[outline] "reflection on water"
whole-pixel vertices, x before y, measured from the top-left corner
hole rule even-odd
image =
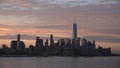
[[[118,68],[120,67],[119,63],[120,65],[120,57],[75,57],[77,58],[73,57],[0,57],[0,68]]]

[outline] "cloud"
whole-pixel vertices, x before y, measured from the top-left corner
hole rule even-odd
[[[100,42],[109,43],[107,42],[112,43],[119,43],[120,41],[120,37],[106,36],[91,36],[93,35],[89,36],[80,37],[82,41],[83,38],[86,38],[88,40],[96,40],[96,42]],[[35,40],[36,36],[34,35],[28,35],[22,34],[21,37],[23,40]],[[17,37],[17,35],[7,35],[3,36],[0,36],[0,39],[16,39]],[[56,40],[63,38],[71,38],[69,37],[54,37],[55,41]],[[48,37],[40,36],[39,37],[45,40],[46,39],[48,38],[49,40],[49,34]]]
[[[36,40],[36,37],[39,37],[44,40],[49,39],[50,39],[50,35],[47,37],[40,36],[28,35],[22,34],[21,37],[22,40]],[[8,41],[8,39],[12,40],[17,39],[17,35],[3,35],[5,36],[0,36],[0,39],[7,39]],[[69,38],[67,37],[54,37],[54,40],[57,40],[63,38]]]
[[[90,32],[90,35],[96,33],[100,35],[100,34],[105,35],[103,34],[114,35],[120,35],[120,27],[119,29],[120,23],[119,25],[120,17],[120,10],[117,8],[119,8],[118,4],[117,6],[115,5],[110,8],[100,7],[99,6],[93,7],[87,7],[71,8],[61,8],[47,9],[46,11],[42,10],[36,11],[13,11],[15,10],[9,11],[4,11],[0,17],[0,25],[2,22],[4,25],[8,25],[13,28],[13,27],[18,28],[16,27],[28,29],[32,28],[37,29],[41,31],[41,29],[52,29],[48,32],[55,30],[59,30],[59,32],[64,29],[65,30],[71,30],[72,28],[73,20],[73,16],[77,16],[77,21],[79,32],[79,34],[86,35],[88,35]],[[71,36],[69,33],[70,32],[65,32],[68,34]],[[35,34],[41,34],[36,32]],[[29,31],[29,33],[31,32],[33,31]],[[83,30],[82,32],[80,31]],[[46,32],[48,33],[47,30]],[[63,33],[62,31],[61,34]],[[3,22],[2,21],[3,19]],[[13,26],[10,26],[11,25]]]
[[[104,5],[104,4],[117,4],[118,2],[116,0],[49,0],[48,3],[55,4],[60,6],[72,6],[73,8],[74,6],[79,6],[79,5],[102,5],[102,4]],[[38,0],[39,1],[39,0]],[[41,1],[41,0],[40,1]]]
[[[6,26],[4,25],[11,27],[21,27],[19,26],[26,27],[30,25],[30,24],[37,21],[35,18],[32,18],[32,19],[28,16],[19,16],[15,15],[17,16],[13,15],[1,15],[0,18],[0,26]],[[6,21],[6,19],[7,19],[7,20]]]
[[[86,36],[81,38],[85,38],[89,40],[96,40],[98,42],[103,42],[116,43],[120,43],[120,37],[107,36]]]
[[[6,35],[4,36],[0,36],[0,39],[17,39],[17,35]],[[28,35],[22,35],[22,39],[26,40],[25,39],[29,40],[33,40],[37,37],[36,36]]]
[[[66,5],[70,5],[68,6],[73,5],[73,6],[80,5],[89,5],[94,4],[92,5],[103,4],[115,4],[119,2],[120,1],[114,0],[33,0],[35,1],[31,0],[29,0],[33,3],[35,2],[39,3],[52,4],[61,5],[59,6]]]
[[[71,29],[72,25],[68,25],[70,24],[66,25],[55,25],[43,26],[38,26],[35,28],[43,29],[41,28],[45,29],[43,28],[54,29],[64,29],[68,30]]]
[[[2,0],[1,3],[2,8],[5,9],[12,9],[27,10],[32,10],[30,9],[35,10],[36,10],[48,8],[57,6],[60,7],[73,7],[80,6],[89,5],[87,6],[92,5],[105,5],[116,4],[120,4],[120,1],[116,0]],[[9,5],[10,8],[8,8]]]
[[[38,35],[47,36],[52,33],[56,35],[54,36],[71,36],[73,20],[74,15],[75,16],[77,16],[77,22],[79,31],[79,35],[87,36],[90,35],[100,36],[101,35],[110,35],[108,36],[114,35],[112,36],[120,35],[120,27],[119,29],[120,23],[119,25],[120,19],[120,9],[120,5],[118,0],[2,0],[1,4],[0,5],[1,10],[0,11],[0,25],[2,25],[2,27],[12,29],[12,31],[7,31],[7,33],[4,32],[2,35],[5,34],[5,35],[10,33],[8,32],[12,32],[9,34],[20,33],[34,35]],[[105,5],[111,5],[110,7],[106,7],[103,5],[107,4]],[[61,7],[65,7],[66,8],[61,8]],[[68,8],[71,7],[73,8]],[[15,29],[17,30],[14,30]]]

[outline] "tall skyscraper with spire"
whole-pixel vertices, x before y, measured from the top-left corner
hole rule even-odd
[[[76,19],[74,18],[73,30],[73,38],[77,38],[77,28]]]
[[[77,29],[76,18],[74,16],[74,18],[73,31],[72,39],[72,43],[76,49],[77,48],[80,46],[80,39],[77,35]]]

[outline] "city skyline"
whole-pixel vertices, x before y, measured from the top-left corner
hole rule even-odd
[[[35,36],[46,37],[44,38],[49,37],[50,34],[52,34],[56,37],[71,37],[72,31],[71,32],[72,28],[71,27],[74,21],[73,16],[76,16],[76,21],[78,25],[78,37],[86,38],[90,40],[94,40],[98,41],[97,44],[97,45],[101,45],[104,47],[112,47],[113,49],[112,51],[120,53],[120,30],[119,25],[120,27],[120,8],[120,1],[118,0],[95,0],[97,1],[91,0],[63,0],[45,0],[47,1],[41,0],[0,0],[0,44],[9,43],[7,44],[8,46],[10,42],[9,41],[13,39],[16,39],[16,34],[22,34],[23,36],[23,40],[28,40],[26,41],[27,43],[25,44],[34,44]]]
[[[78,57],[83,56],[119,56],[119,54],[116,54],[112,53],[111,48],[112,47],[109,47],[105,48],[100,46],[100,44],[97,48],[96,45],[96,41],[94,40],[91,41],[86,39],[85,38],[80,40],[80,37],[77,36],[77,25],[74,21],[73,25],[72,36],[69,38],[59,38],[56,43],[53,36],[55,35],[51,34],[48,41],[48,37],[44,42],[44,40],[37,36],[35,42],[36,40],[35,44],[30,44],[28,48],[26,48],[26,46],[24,42],[24,41],[21,40],[21,34],[19,34],[17,35],[17,39],[15,40],[11,40],[11,43],[9,48],[6,44],[2,44],[2,47],[0,49],[0,56],[6,57],[9,56],[9,57],[18,56],[18,57],[21,56],[21,57],[28,56],[42,56],[46,57],[51,56],[73,56],[71,57],[80,56]]]

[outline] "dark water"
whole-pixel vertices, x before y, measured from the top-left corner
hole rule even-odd
[[[2,57],[4,58],[0,57],[0,68],[120,68],[120,57],[75,57],[77,58],[71,57]]]

